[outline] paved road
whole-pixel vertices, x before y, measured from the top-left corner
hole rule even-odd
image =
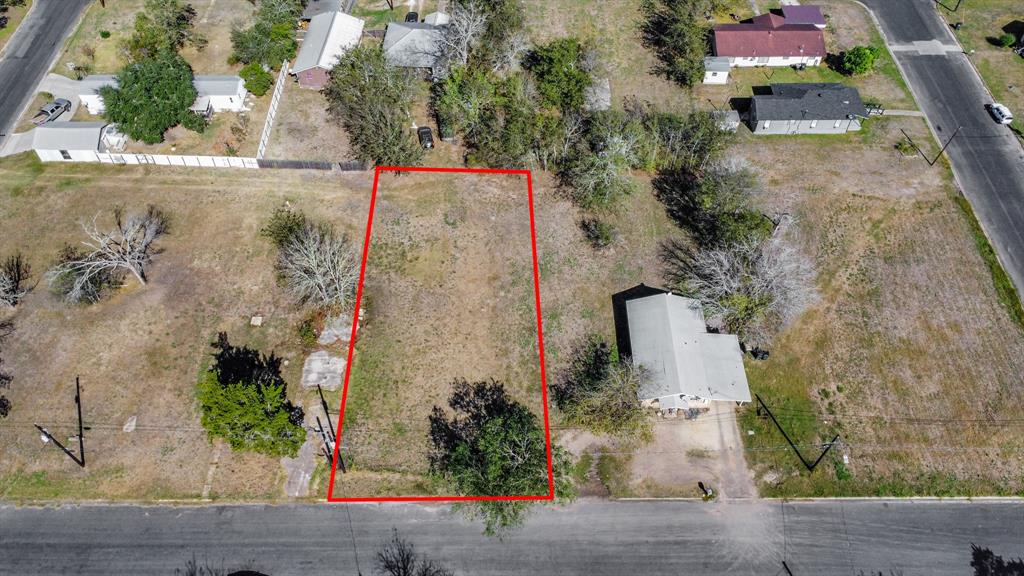
[[[862,0],[876,15],[919,104],[943,143],[961,126],[960,131],[947,150],[950,160],[965,194],[998,252],[1001,261],[1020,292],[1024,295],[1024,151],[1009,129],[994,123],[983,106],[991,99],[950,31],[939,16],[932,0]]]
[[[9,134],[17,121],[22,109],[34,95],[37,86],[49,70],[54,59],[71,33],[84,9],[93,0],[35,0],[32,9],[5,46],[3,56],[0,60],[0,134]],[[5,136],[0,138],[0,146],[3,142]]]
[[[970,544],[978,544],[1006,557],[1024,555],[1024,503],[833,501],[790,503],[751,500],[709,504],[698,502],[617,502],[584,499],[565,510],[546,509],[532,515],[524,528],[500,540],[483,536],[478,524],[469,523],[445,508],[408,505],[325,505],[182,507],[87,506],[54,508],[0,507],[0,575],[9,576],[172,574],[193,556],[234,570],[244,566],[271,575],[357,575],[355,549],[362,574],[372,574],[373,555],[393,528],[435,558],[465,576],[579,574],[595,576],[704,574],[708,575],[780,575],[784,558],[795,575],[855,575],[902,570],[905,576],[970,575]],[[349,531],[347,512],[351,512],[353,532]]]

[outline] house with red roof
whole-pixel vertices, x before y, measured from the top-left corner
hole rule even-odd
[[[826,24],[818,6],[786,6],[780,11],[763,14],[739,23],[718,25],[713,28],[712,50],[715,57],[728,59],[730,67],[777,66],[791,66],[801,64],[808,66],[820,65],[826,54],[823,28]]]

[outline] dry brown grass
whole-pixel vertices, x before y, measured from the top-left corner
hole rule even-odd
[[[20,185],[6,188],[0,201],[0,255],[20,250],[30,259],[37,280],[62,245],[80,241],[79,221],[119,205],[135,210],[153,202],[172,216],[171,233],[158,243],[162,251],[154,260],[148,286],[129,283],[96,305],[81,307],[64,305],[40,283],[13,315],[17,330],[4,349],[5,368],[15,376],[11,390],[4,393],[14,403],[10,416],[0,423],[4,446],[0,456],[0,498],[139,499],[199,497],[216,447],[201,428],[194,398],[195,381],[208,360],[209,344],[218,331],[227,331],[235,342],[274,352],[289,361],[284,373],[292,400],[311,406],[315,395],[300,390],[301,346],[295,328],[303,314],[282,292],[274,280],[272,245],[257,234],[272,209],[286,199],[313,216],[329,220],[359,239],[368,203],[368,180],[365,174],[346,176],[291,172],[138,168],[58,164],[32,167],[20,156],[0,164],[0,178]],[[231,451],[223,445],[210,496],[227,499],[272,499],[280,496],[281,468],[276,459]],[[87,440],[88,467],[82,471],[53,447],[43,445],[31,423],[45,423],[61,440],[74,432],[73,386],[75,375],[81,375]],[[138,429],[130,434],[120,429],[132,415],[138,416]],[[249,328],[249,317],[257,312],[265,316],[263,328]]]
[[[299,87],[297,83],[288,79],[286,83],[274,123],[265,156],[269,158],[340,161],[351,159],[347,133],[341,125],[327,113],[328,102],[320,92]],[[269,101],[271,93],[263,98]]]
[[[834,140],[826,146],[820,138],[749,139],[736,150],[765,171],[770,186],[766,204],[781,206],[801,216],[807,248],[817,259],[822,302],[781,338],[770,361],[747,366],[753,390],[792,410],[809,409],[821,416],[782,411],[784,423],[800,432],[797,442],[827,441],[835,431],[841,434],[851,460],[852,479],[837,483],[831,470],[817,471],[813,477],[797,472],[795,456],[785,450],[750,453],[769,494],[811,494],[1008,493],[1022,490],[1020,421],[1023,395],[1024,337],[999,304],[988,272],[974,245],[968,224],[955,201],[947,167],[941,164],[929,168],[920,157],[902,158],[891,147],[901,125],[921,141],[928,137],[922,121],[909,119],[876,124],[867,145],[856,140]],[[748,413],[746,423],[760,430],[751,447],[785,446],[777,432]]]

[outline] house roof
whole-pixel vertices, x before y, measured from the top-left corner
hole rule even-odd
[[[393,22],[387,26],[383,43],[383,50],[388,61],[393,65],[401,67],[420,68],[433,68],[436,64],[441,55],[440,46],[442,27],[424,23],[415,23]]]
[[[759,121],[766,120],[834,120],[845,119],[851,116],[867,117],[867,111],[856,89],[839,83],[790,83],[770,85],[771,94],[752,96],[751,111],[752,117]]]
[[[450,16],[443,12],[434,12],[425,16],[423,20],[424,23],[429,24],[436,26],[442,26],[447,25],[450,21]]]
[[[310,20],[319,14],[342,11],[342,0],[308,0],[302,15],[302,20]]]
[[[704,63],[705,71],[722,72],[729,72],[730,68],[729,60],[727,57],[715,56],[706,56],[704,59]]]
[[[104,122],[68,122],[47,123],[33,129],[32,148],[38,150],[98,150],[104,129],[108,124]]]
[[[332,68],[340,56],[350,48],[358,44],[362,35],[364,24],[363,20],[341,12],[330,12],[313,16],[299,52],[292,66],[292,72],[297,73],[317,67],[327,69]]]
[[[713,30],[713,51],[716,56],[739,57],[769,57],[776,56],[799,57],[824,57],[826,53],[823,31],[812,24],[791,24],[782,16],[768,12],[741,23],[717,25]]]
[[[826,22],[819,6],[813,5],[785,5],[780,8],[787,24],[809,24],[821,28],[826,27]]]
[[[193,77],[193,84],[199,97],[206,96],[233,96],[240,92],[243,81],[239,76],[221,75],[201,75]],[[118,87],[117,77],[113,75],[90,75],[79,81],[79,95],[89,95],[95,93],[101,88],[107,86]]]
[[[738,340],[735,335],[707,333],[699,301],[664,292],[627,300],[625,304],[632,361],[648,369],[649,379],[640,392],[641,400],[657,400],[666,407],[676,407],[679,396],[690,396],[704,399],[749,402],[750,395]]]

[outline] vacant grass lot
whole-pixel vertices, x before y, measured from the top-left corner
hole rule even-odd
[[[1013,126],[1019,131],[1024,130],[1021,115],[1024,110],[1024,59],[1009,49],[995,45],[998,37],[1007,32],[1014,33],[1019,39],[1024,32],[1024,12],[1019,3],[1002,0],[980,0],[964,4],[956,13],[937,4],[938,13],[949,23],[964,22],[964,27],[954,33],[967,51],[972,53],[971,58],[989,89],[997,100],[1009,107],[1017,115]],[[951,8],[956,6],[956,2],[944,2]]]
[[[316,397],[298,387],[303,357],[296,327],[304,315],[277,287],[273,270],[274,247],[257,233],[272,210],[286,199],[312,216],[328,220],[360,241],[369,197],[366,175],[328,176],[304,172],[270,172],[40,164],[21,156],[0,162],[0,256],[20,250],[33,266],[34,291],[13,314],[16,330],[3,349],[4,368],[15,377],[11,389],[3,392],[14,404],[10,416],[0,421],[0,499],[132,499],[199,498],[209,478],[211,499],[274,499],[282,496],[283,471],[277,459],[232,451],[220,442],[210,442],[201,427],[193,389],[218,331],[227,331],[233,341],[284,357],[289,397],[309,408]],[[100,213],[105,220],[114,206],[143,210],[151,202],[171,215],[171,232],[158,243],[162,251],[153,259],[148,286],[129,283],[93,306],[68,306],[49,293],[41,276],[63,244],[82,241],[79,222]],[[74,377],[81,376],[86,433],[87,468],[81,470],[54,447],[42,444],[32,423],[41,423],[63,441],[75,432]],[[137,430],[127,434],[121,429],[131,416],[137,416]],[[263,327],[251,328],[248,319],[257,313],[264,316]]]
[[[902,157],[892,149],[902,126],[920,142],[927,142],[926,126],[919,120],[872,121],[866,138],[749,138],[735,151],[763,169],[769,189],[765,203],[799,215],[806,249],[817,258],[821,302],[781,337],[767,362],[747,362],[752,392],[760,394],[812,462],[821,451],[819,445],[839,434],[842,442],[813,474],[808,475],[769,420],[758,417],[752,405],[742,413],[741,426],[756,433],[748,438],[748,457],[760,481],[762,495],[819,495],[1006,494],[1024,491],[1021,420],[1024,395],[1024,336],[1000,303],[986,265],[975,244],[971,224],[959,206],[947,168],[941,163],[929,168],[921,157]]]
[[[7,26],[0,30],[0,53],[2,53],[4,47],[30,9],[32,4],[32,0],[28,0],[24,6],[6,7],[0,14],[0,16],[6,16],[8,19]]]

